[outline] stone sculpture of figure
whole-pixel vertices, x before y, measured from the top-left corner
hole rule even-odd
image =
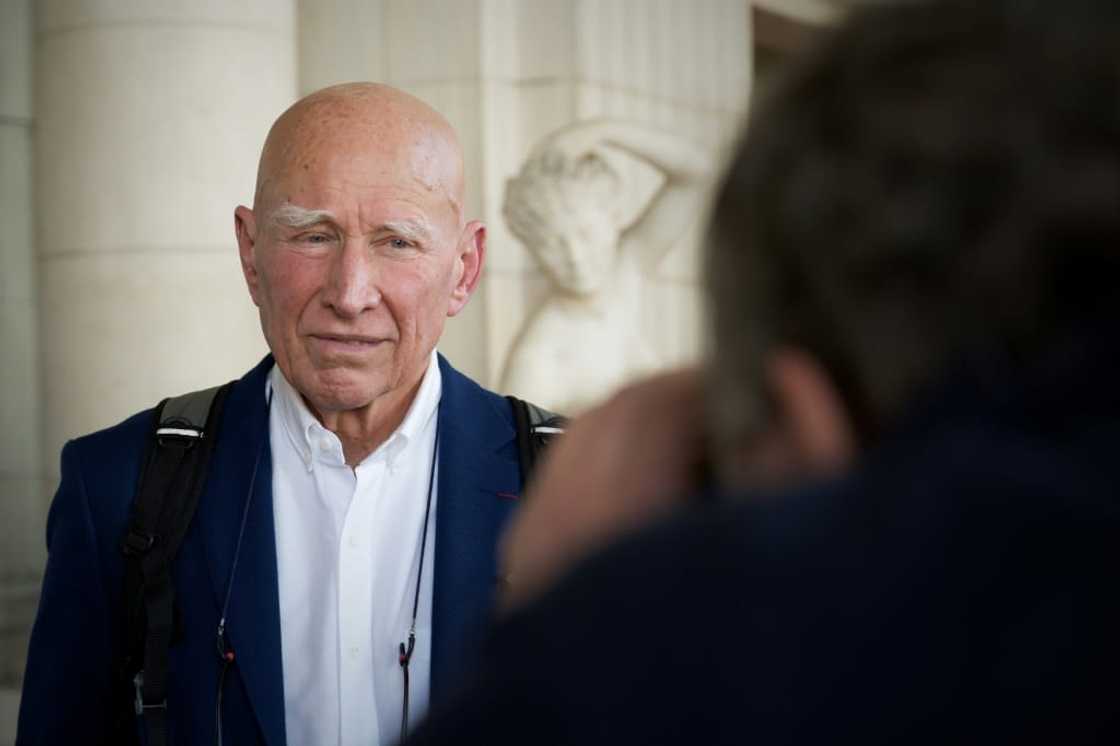
[[[553,283],[553,291],[527,321],[511,349],[501,388],[570,414],[585,408],[625,381],[657,367],[659,361],[640,331],[642,282],[697,217],[704,185],[711,172],[711,157],[681,138],[630,123],[600,120],[570,126],[548,136],[531,153],[519,175],[508,182],[504,211],[509,227],[537,259]]]

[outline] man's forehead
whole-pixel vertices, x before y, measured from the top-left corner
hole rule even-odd
[[[395,197],[428,205],[429,209],[442,209],[449,206],[456,217],[461,216],[461,175],[456,167],[447,163],[446,155],[437,148],[421,146],[389,148],[359,140],[346,142],[319,142],[307,148],[289,150],[283,162],[273,164],[270,176],[260,185],[263,193],[257,196],[270,203],[290,203],[317,209],[335,209],[320,203],[328,201],[349,201],[366,202],[377,199]]]
[[[364,170],[352,162],[338,169],[326,168],[296,169],[282,178],[275,180],[266,188],[259,207],[262,214],[281,224],[300,225],[312,219],[308,213],[317,213],[319,218],[332,221],[349,230],[368,230],[389,221],[427,225],[429,231],[447,229],[452,230],[461,223],[461,211],[442,188],[431,190],[391,169],[376,172]]]
[[[420,101],[393,89],[343,86],[337,94],[328,89],[297,103],[277,121],[270,133],[261,159],[257,197],[261,199],[263,189],[283,181],[312,179],[331,180],[337,176],[357,184],[394,183],[444,195],[458,215],[461,211],[463,181],[461,152],[454,132],[443,118]]]

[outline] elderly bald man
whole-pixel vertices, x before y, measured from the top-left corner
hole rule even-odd
[[[495,578],[494,547],[521,487],[513,417],[509,404],[458,373],[434,351],[446,319],[463,310],[477,284],[485,255],[485,227],[463,217],[463,163],[457,137],[445,119],[421,101],[384,85],[352,84],[320,90],[295,104],[274,123],[263,149],[253,207],[234,210],[241,265],[271,354],[229,389],[207,483],[172,571],[181,624],[169,653],[166,709],[145,707],[140,718],[125,710],[133,693],[118,670],[124,634],[121,544],[151,431],[152,411],[67,444],[48,529],[49,561],[28,660],[19,727],[20,744],[125,742],[137,731],[157,741],[166,728],[169,743],[368,744],[394,742],[465,671],[489,610]],[[405,669],[399,655],[403,642],[411,652]]]

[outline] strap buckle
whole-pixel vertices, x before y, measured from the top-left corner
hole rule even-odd
[[[121,546],[122,553],[127,556],[143,555],[153,546],[156,540],[156,536],[139,532],[131,528],[122,541]]]
[[[157,709],[166,710],[167,706],[167,699],[155,704],[146,704],[143,699],[143,688],[144,682],[143,671],[141,670],[134,676],[133,681],[135,694],[134,705],[135,715],[142,716],[146,710]]]
[[[131,528],[121,542],[121,551],[126,556],[134,556],[143,555],[147,553],[155,543],[157,536],[139,532]]]

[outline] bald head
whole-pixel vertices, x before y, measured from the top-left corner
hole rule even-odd
[[[254,212],[270,212],[287,202],[284,186],[293,174],[329,169],[334,161],[361,162],[374,179],[392,175],[412,181],[414,186],[434,194],[442,193],[461,222],[463,198],[463,169],[461,148],[454,130],[444,117],[421,100],[394,88],[376,83],[348,83],[321,89],[296,102],[277,119],[267,137],[260,160],[254,202]]]
[[[447,120],[418,99],[386,86],[363,83],[328,87],[297,102],[275,121],[263,149],[253,210],[240,204],[234,211],[239,257],[250,295],[259,309],[263,332],[279,370],[329,430],[345,434],[347,464],[357,464],[399,425],[427,369],[446,320],[463,310],[478,283],[485,253],[486,227],[479,221],[464,221],[462,212],[463,168],[459,143]]]

